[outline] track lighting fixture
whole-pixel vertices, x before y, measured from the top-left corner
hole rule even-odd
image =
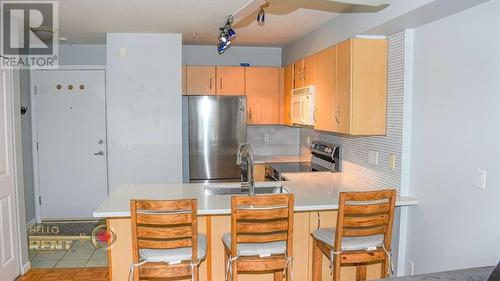
[[[229,16],[224,26],[218,29],[220,30],[219,42],[217,46],[217,50],[219,54],[222,54],[231,44],[231,38],[235,37],[237,33],[233,30],[231,26],[233,21],[231,16]]]
[[[263,5],[260,9],[260,10],[257,16],[257,24],[260,25],[264,25],[265,23],[265,11]]]

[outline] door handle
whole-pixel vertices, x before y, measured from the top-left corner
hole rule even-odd
[[[98,151],[100,152],[93,153],[93,155],[100,156],[104,155],[104,152],[102,151]]]

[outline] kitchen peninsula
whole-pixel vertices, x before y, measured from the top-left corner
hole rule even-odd
[[[224,280],[224,269],[223,246],[221,239],[223,234],[230,231],[230,195],[209,195],[229,189],[237,190],[240,183],[219,183],[210,185],[200,184],[173,184],[143,185],[137,184],[123,185],[114,190],[110,195],[94,212],[94,217],[107,219],[107,224],[116,232],[117,241],[109,251],[109,265],[112,281],[127,280],[128,272],[132,259],[129,203],[130,199],[145,199],[168,200],[190,198],[197,199],[198,203],[199,226],[198,231],[207,235],[208,239],[208,251],[207,258],[200,266],[200,280],[213,281]],[[256,188],[271,187],[274,192],[286,192],[295,194],[294,239],[294,270],[295,280],[309,280],[311,275],[311,231],[319,227],[335,227],[339,191],[364,191],[377,189],[369,184],[344,173],[324,173],[320,172],[309,176],[305,174],[284,174],[289,181],[279,182],[256,182]],[[414,198],[398,196],[396,206],[405,207],[414,205],[418,203]],[[380,264],[368,265],[367,279],[379,278],[380,274]],[[268,275],[241,275],[240,280],[272,280],[272,274]],[[349,280],[355,276],[355,267],[347,267],[342,269],[342,280]],[[328,278],[329,272],[327,264],[324,260],[323,270],[324,278]]]

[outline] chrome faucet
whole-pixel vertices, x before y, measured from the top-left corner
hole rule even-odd
[[[241,189],[248,189],[248,196],[255,196],[255,192],[254,171],[254,157],[252,149],[248,143],[242,143],[240,145],[237,158],[239,163],[241,164],[241,182],[242,180]],[[247,153],[246,161],[246,165],[243,165],[241,156],[244,149],[246,149],[246,155]]]

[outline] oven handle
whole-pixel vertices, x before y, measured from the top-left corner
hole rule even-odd
[[[265,180],[268,181],[278,181],[277,179],[272,176],[268,174],[265,174]]]

